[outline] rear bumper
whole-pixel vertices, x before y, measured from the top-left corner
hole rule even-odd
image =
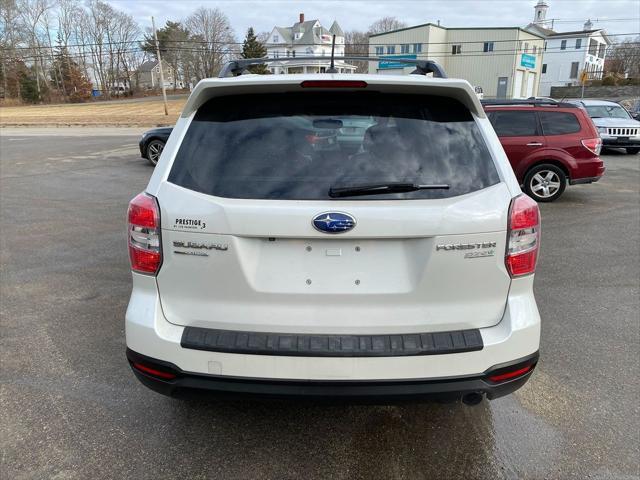
[[[361,395],[368,391],[375,392],[398,390],[408,396],[415,394],[424,396],[453,392],[455,396],[468,391],[481,392],[492,398],[508,390],[507,386],[496,389],[482,378],[497,365],[508,364],[536,353],[539,348],[540,318],[532,291],[533,277],[513,279],[501,321],[493,326],[479,329],[482,342],[481,349],[440,354],[399,355],[393,356],[319,356],[269,355],[258,352],[234,353],[184,348],[181,344],[185,328],[168,322],[162,313],[155,278],[134,273],[134,287],[126,315],[126,344],[131,351],[157,362],[164,362],[183,375],[171,385],[156,382],[137,371],[138,378],[152,388],[171,391],[177,388],[202,388],[206,390],[257,393],[275,386],[283,387],[285,391],[313,395],[316,391],[333,395],[335,387],[344,387]],[[510,383],[514,390],[523,383]],[[429,331],[427,325],[420,331]]]
[[[470,394],[479,394],[491,399],[499,398],[513,392],[525,384],[531,375],[538,361],[538,352],[510,362],[493,367],[481,375],[428,379],[410,379],[379,381],[319,381],[281,380],[197,374],[183,371],[174,365],[144,356],[127,348],[127,357],[134,373],[141,383],[154,391],[168,396],[183,397],[205,393],[234,396],[240,395],[267,398],[299,398],[388,401],[419,400],[459,400]],[[530,368],[526,373],[513,379],[495,383],[488,378],[493,372],[518,369],[522,367]],[[158,378],[135,367],[140,364],[161,369],[175,373],[175,378],[169,379]]]
[[[576,160],[576,165],[569,171],[569,184],[572,185],[586,183],[592,183],[600,179],[604,175],[606,168],[602,159],[598,156],[593,156],[592,158]]]
[[[606,147],[614,147],[619,148],[632,147],[640,147],[640,138],[634,137],[635,138],[625,137],[612,137],[602,136],[603,146]]]
[[[570,185],[587,184],[596,182],[600,180],[602,176],[598,176],[594,177],[589,177],[573,179],[570,179],[569,183]]]

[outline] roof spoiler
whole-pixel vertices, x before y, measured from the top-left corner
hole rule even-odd
[[[551,99],[489,99],[485,100],[483,99],[480,103],[484,106],[516,106],[520,105],[543,106],[555,106],[563,108],[579,108],[574,103],[561,102]]]
[[[409,59],[393,57],[367,56],[347,56],[335,57],[340,60],[361,61],[391,61],[415,66],[415,70],[410,74],[426,75],[430,73],[437,78],[448,78],[442,66],[432,60],[427,60]],[[258,65],[262,65],[275,62],[306,60],[323,60],[327,61],[330,58],[321,56],[303,56],[301,57],[291,57],[287,59],[266,57],[251,59],[239,59],[230,61],[224,66],[219,75],[220,78],[238,76],[244,73],[251,66]]]

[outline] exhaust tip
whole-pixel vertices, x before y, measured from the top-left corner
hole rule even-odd
[[[473,406],[477,405],[481,403],[484,397],[482,393],[472,392],[474,393],[470,393],[463,395],[462,400],[464,404],[469,406]]]

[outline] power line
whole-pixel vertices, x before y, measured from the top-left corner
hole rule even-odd
[[[576,49],[570,49],[554,51],[539,51],[535,53],[516,48],[517,49],[508,49],[496,50],[489,52],[484,52],[484,50],[474,50],[464,51],[454,54],[450,52],[415,53],[416,58],[422,59],[445,58],[453,57],[458,58],[483,57],[487,59],[492,57],[517,55],[522,53],[536,55],[550,55],[570,53],[574,53]],[[101,54],[82,54],[78,53],[65,55],[65,57],[76,59],[88,59],[93,62],[97,58],[107,58],[112,55],[108,52]],[[170,52],[200,54],[209,54],[212,52],[197,48],[171,48],[165,49],[165,52]],[[43,53],[17,57],[23,61],[54,58],[57,56]],[[111,53],[118,55],[147,52],[141,48],[132,48]],[[225,56],[239,56],[239,50],[223,49],[214,53]],[[296,57],[292,56],[284,57],[270,57],[272,60],[284,62],[289,61],[295,61]],[[628,47],[618,47],[616,51],[633,51],[636,47],[630,46]],[[365,62],[370,54],[364,54],[360,55],[356,53],[348,56],[361,56]],[[330,56],[317,56],[317,60],[329,60]],[[401,54],[382,54],[392,61],[394,57],[390,55],[403,55]]]
[[[54,48],[105,47],[116,45],[123,45],[144,44],[149,40],[147,38],[140,40],[114,41],[95,43],[82,43],[62,45],[55,45]],[[214,41],[192,40],[165,40],[160,43],[179,43],[209,45],[243,45],[245,42],[230,42]],[[411,42],[414,43],[425,43],[429,45],[457,45],[462,44],[483,43],[487,40],[478,40],[470,41],[425,42]],[[1,47],[0,50],[21,50],[50,49],[50,46],[19,46],[15,47]],[[503,43],[521,41],[540,41],[545,40],[542,38],[533,38],[529,39],[488,40],[495,43]],[[392,42],[378,43],[370,43],[355,43],[343,44],[347,46],[386,46]],[[631,33],[611,34],[607,34],[608,37],[619,37],[640,35],[640,32],[629,32]],[[329,46],[331,44],[303,43],[297,43],[292,46],[301,47],[323,45]],[[286,49],[290,44],[272,43],[264,43],[265,47],[270,48],[282,45]]]

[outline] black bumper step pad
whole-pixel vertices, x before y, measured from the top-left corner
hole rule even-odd
[[[188,349],[239,354],[322,357],[385,357],[446,354],[475,351],[483,349],[483,342],[479,329],[474,329],[444,332],[389,335],[324,335],[271,333],[223,330],[194,327],[185,327],[181,340],[181,346]]]

